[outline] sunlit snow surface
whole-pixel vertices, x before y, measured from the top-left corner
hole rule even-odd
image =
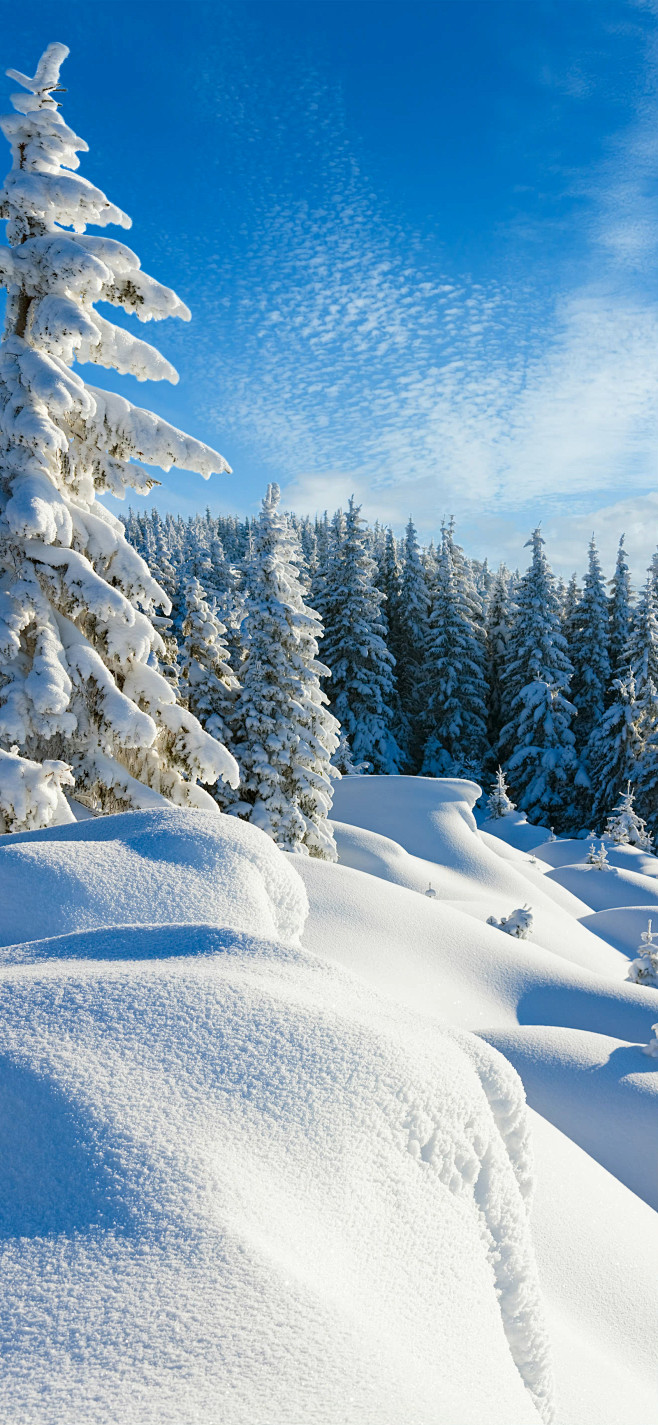
[[[178,809],[136,813],[0,840],[0,1054],[0,1253],[2,1257],[0,1416],[24,1424],[152,1425],[523,1425],[551,1417],[551,1353],[555,1361],[557,1425],[623,1425],[652,1419],[656,1395],[651,1332],[637,1351],[638,1325],[651,1319],[658,1265],[654,1212],[657,1063],[640,1053],[658,1016],[658,992],[626,982],[626,947],[593,931],[590,903],[556,881],[539,846],[535,859],[474,827],[472,784],[407,778],[347,778],[336,789],[342,865],[284,856],[254,826]],[[534,907],[536,934],[520,942],[483,922],[526,901]]]

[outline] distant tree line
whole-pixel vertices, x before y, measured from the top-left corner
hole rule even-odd
[[[282,655],[271,656],[276,629],[264,626],[265,569],[283,558],[296,585],[300,619],[310,621],[309,667],[323,682],[334,724],[324,703],[320,734],[323,752],[339,770],[468,777],[487,784],[500,764],[515,802],[533,820],[547,822],[559,831],[602,830],[621,789],[631,780],[638,810],[654,833],[658,828],[658,556],[654,556],[644,588],[634,597],[622,538],[608,591],[593,538],[582,587],[574,575],[568,585],[552,574],[539,528],[529,538],[530,564],[524,575],[468,558],[456,540],[453,521],[444,525],[437,545],[420,546],[412,519],[401,539],[379,523],[370,528],[352,499],[347,510],[313,519],[281,514],[271,486],[259,520],[201,515],[190,519],[129,511],[126,533],[171,601],[171,616],[158,620],[167,648],[167,673],[182,703],[231,750],[242,770],[243,784],[237,793],[224,783],[215,792],[220,802],[262,800],[258,779],[276,749],[262,742],[255,758],[253,708],[266,691],[278,738],[299,718],[297,697],[282,693],[275,708],[270,696]],[[325,784],[319,798],[325,810],[331,801]],[[269,528],[270,545],[263,547],[264,524]],[[319,775],[310,758],[308,776]],[[276,538],[270,525],[276,511]]]

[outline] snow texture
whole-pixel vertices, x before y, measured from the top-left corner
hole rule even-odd
[[[12,1418],[52,1425],[76,1419],[184,1425],[200,1419],[242,1425],[295,1421],[388,1425],[446,1419],[458,1425],[527,1425],[552,1418],[550,1369],[528,1219],[531,1176],[522,1087],[513,1069],[485,1042],[402,1008],[341,968],[267,932],[299,932],[305,897],[294,864],[338,870],[325,861],[286,857],[256,828],[225,818],[170,810],[110,817],[7,839],[0,848],[5,876],[14,865],[25,932],[34,928],[31,902],[42,871],[66,874],[50,853],[65,850],[78,885],[49,882],[50,934],[7,946],[0,971],[1,1079],[0,1251],[3,1271],[4,1405]],[[65,899],[86,886],[88,929],[62,929]],[[100,843],[118,878],[114,925],[110,920],[110,876],[100,883],[88,858]],[[219,883],[211,924],[191,917],[212,908],[194,902],[202,879],[210,891]],[[161,924],[139,923],[150,905],[164,916]],[[175,893],[162,905],[165,877],[174,881]]]
[[[311,1425],[512,1425],[622,1425],[650,1418],[655,1401],[656,1344],[649,1333],[637,1351],[637,1322],[651,1319],[658,1259],[653,1134],[658,1077],[648,1046],[658,1019],[658,991],[626,981],[628,958],[578,920],[588,909],[553,879],[547,863],[477,830],[472,812],[479,788],[456,780],[348,776],[335,789],[343,822],[334,824],[338,848],[361,867],[283,853],[257,827],[219,815],[162,807],[11,836],[0,841],[0,882],[7,917],[0,960],[0,1254],[3,1260],[3,1401],[10,1416],[31,1425],[110,1424],[120,1417],[132,1425],[277,1425],[303,1419]],[[533,903],[534,939],[521,941],[484,922],[496,897],[505,907]],[[570,869],[623,887],[633,872],[594,872],[580,862]],[[542,943],[552,914],[556,948]]]

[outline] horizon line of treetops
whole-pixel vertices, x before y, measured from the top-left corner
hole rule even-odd
[[[252,682],[260,664],[256,641],[262,628],[263,567],[283,566],[296,585],[291,605],[321,639],[318,672],[340,730],[332,764],[341,771],[466,777],[487,785],[501,765],[516,804],[533,820],[572,834],[592,828],[600,833],[622,788],[633,783],[638,810],[653,833],[658,832],[658,553],[653,557],[643,589],[634,597],[622,535],[609,595],[593,536],[582,588],[574,575],[568,584],[552,575],[539,528],[529,538],[530,564],[524,575],[468,558],[455,539],[454,521],[443,524],[439,545],[420,546],[412,518],[402,539],[382,525],[369,526],[352,498],[347,510],[312,520],[270,509],[280,493],[271,485],[259,521],[206,514],[188,518],[129,510],[124,520],[126,534],[172,602],[171,617],[156,620],[166,645],[166,674],[184,705],[237,756],[249,737],[241,686],[241,671],[248,666]],[[293,737],[298,710],[292,693],[289,708],[277,703],[277,738]],[[224,782],[213,793],[224,810],[241,795]],[[268,522],[268,539],[257,536],[263,518]],[[286,601],[278,578],[276,599]],[[264,678],[271,664],[263,651]]]

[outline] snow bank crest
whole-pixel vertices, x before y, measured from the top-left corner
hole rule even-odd
[[[0,894],[6,909],[0,931],[0,943],[6,945],[79,931],[119,925],[186,924],[201,922],[259,937],[298,945],[309,909],[305,889],[293,866],[265,834],[253,826],[215,813],[166,807],[159,810],[132,812],[0,838]]]

